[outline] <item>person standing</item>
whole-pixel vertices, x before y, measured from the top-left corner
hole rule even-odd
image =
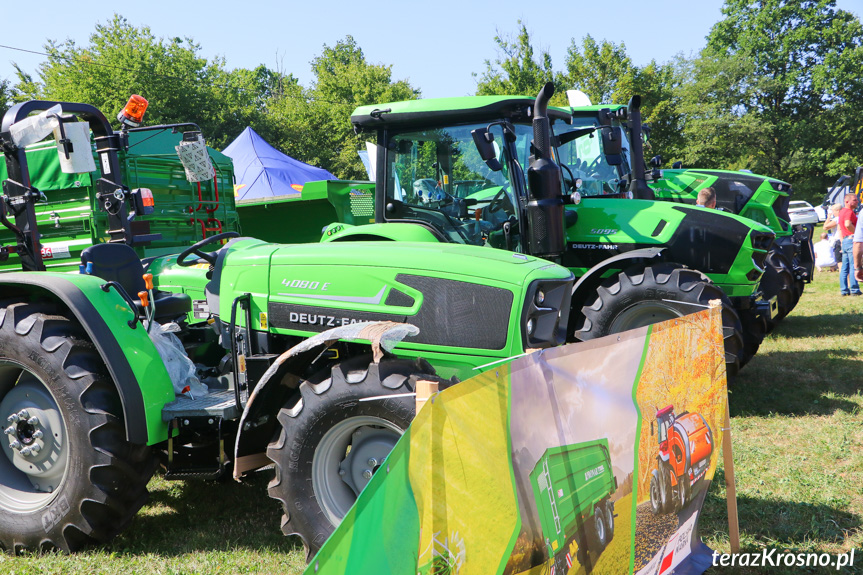
[[[858,204],[857,196],[853,193],[844,195],[844,206],[839,213],[839,220],[837,226],[842,243],[842,257],[840,273],[840,291],[842,296],[851,295],[858,296],[862,295],[854,270],[853,245],[853,238],[857,223],[857,216],[855,210]]]
[[[854,277],[858,282],[863,281],[863,224],[855,228],[853,239],[853,247]]]

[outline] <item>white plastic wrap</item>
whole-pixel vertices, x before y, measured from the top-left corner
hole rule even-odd
[[[62,114],[62,107],[58,104],[37,115],[25,118],[11,125],[9,130],[14,144],[19,147],[24,147],[39,142],[59,126],[59,120],[54,117],[49,117],[50,114]]]
[[[187,355],[179,339],[171,332],[178,331],[178,326],[174,323],[170,323],[163,326],[154,322],[152,327],[149,331],[149,335],[160,355],[171,379],[175,393],[179,395],[185,393],[189,394],[193,399],[208,394],[208,387],[197,378],[195,365]]]
[[[214,177],[214,169],[205,143],[202,139],[194,141],[183,141],[175,148],[185,170],[187,180],[192,183],[210,180]]]

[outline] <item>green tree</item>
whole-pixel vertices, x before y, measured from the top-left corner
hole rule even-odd
[[[365,148],[366,135],[355,135],[350,120],[350,115],[355,108],[362,105],[416,99],[420,92],[404,80],[393,81],[391,65],[370,64],[352,36],[348,36],[333,46],[324,45],[322,53],[311,61],[314,80],[310,88],[304,89],[297,85],[269,99],[266,109],[271,116],[270,135],[272,144],[300,160],[325,168],[339,177],[349,179],[363,179],[367,177],[357,151]]]
[[[604,40],[599,44],[589,34],[582,39],[581,48],[573,38],[568,49],[565,63],[568,87],[580,90],[589,96],[592,103],[620,103],[624,94],[631,92],[637,71],[626,51],[624,42],[618,45]]]
[[[94,105],[112,119],[132,93],[140,94],[150,101],[145,121],[150,124],[193,122],[201,126],[209,142],[217,147],[225,146],[260,110],[268,91],[276,80],[271,72],[261,67],[253,71],[226,71],[223,59],[208,60],[200,56],[200,46],[190,38],[156,38],[148,26],[136,27],[117,14],[106,24],[97,24],[87,46],[79,46],[71,39],[61,43],[49,40],[45,46],[48,57],[39,67],[35,78],[19,69],[16,91],[18,99],[45,99],[83,102]]]
[[[497,46],[498,56],[494,62],[485,60],[486,69],[478,79],[476,95],[517,95],[536,96],[547,82],[554,82],[556,91],[552,101],[552,105],[565,105],[566,101],[565,91],[566,87],[566,79],[562,74],[554,72],[550,55],[544,51],[540,53],[537,60],[527,27],[519,20],[519,33],[514,40],[498,33],[494,40]]]
[[[12,92],[9,80],[5,79],[0,79],[0,119],[12,103]]]
[[[861,159],[861,132],[854,120],[863,102],[860,72],[863,65],[863,29],[857,17],[835,7],[835,0],[727,0],[722,10],[724,18],[711,29],[707,45],[693,65],[691,81],[684,91],[688,162],[696,165],[742,167],[791,181],[808,196],[819,193],[838,170],[846,170]]]
[[[625,43],[617,44],[604,40],[599,43],[588,34],[582,40],[580,47],[574,38],[567,52],[565,76],[567,87],[578,89],[588,95],[593,103],[625,104],[636,94],[642,97],[642,119],[651,126],[651,139],[654,144],[651,148],[671,160],[678,159],[682,154],[683,140],[680,130],[682,119],[679,107],[680,100],[679,93],[682,77],[678,68],[679,64],[672,63],[660,64],[653,60],[644,67],[636,66],[627,53]],[[649,154],[650,150],[646,148],[644,153]]]

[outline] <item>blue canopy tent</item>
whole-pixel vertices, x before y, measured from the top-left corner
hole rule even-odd
[[[310,181],[333,180],[337,178],[327,171],[301,162],[275,149],[249,126],[222,152],[233,160],[236,177],[235,198],[238,202],[276,197],[300,196],[303,184]]]

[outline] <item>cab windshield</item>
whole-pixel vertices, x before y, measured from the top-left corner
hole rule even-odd
[[[601,137],[598,130],[587,135],[583,136],[559,146],[557,150],[561,165],[569,169],[569,173],[564,167],[563,174],[566,179],[582,179],[582,186],[579,190],[583,196],[596,196],[620,193],[620,184],[624,176],[629,173],[629,145],[626,130],[622,130],[624,160],[620,166],[613,166],[608,163],[602,149]],[[555,135],[559,136],[574,131],[599,126],[597,119],[585,117],[575,117],[572,124],[555,123],[554,128]]]
[[[489,168],[480,156],[471,134],[473,129],[484,128],[489,124],[472,124],[397,133],[388,142],[386,169],[387,220],[421,221],[433,227],[447,239],[453,242],[509,248],[518,251],[520,243],[517,231],[518,203],[511,180],[521,181],[517,189],[524,189],[524,173],[522,168],[530,155],[531,126],[511,126],[515,133],[515,141],[509,151],[505,151],[503,126],[497,124],[488,129],[494,138],[494,148],[502,169],[496,171]]]

